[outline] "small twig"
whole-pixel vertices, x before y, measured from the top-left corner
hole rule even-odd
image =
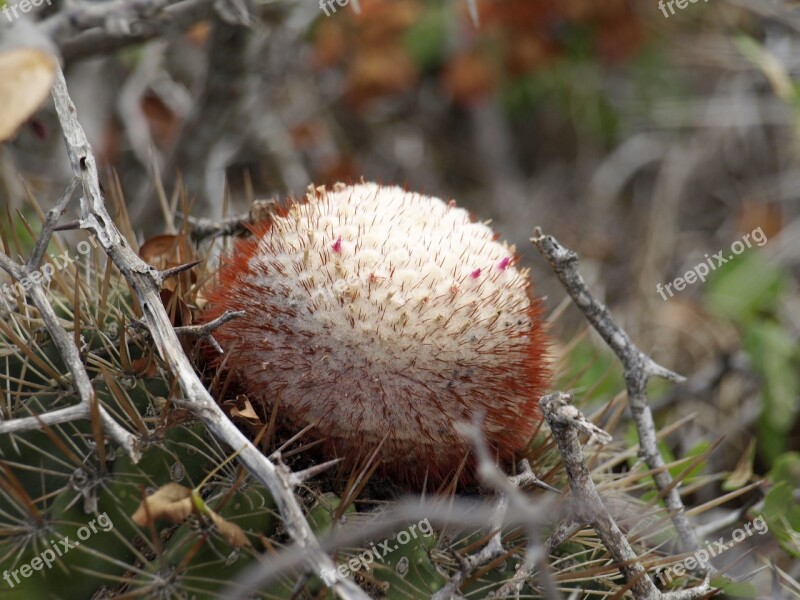
[[[565,541],[582,529],[586,524],[578,520],[574,516],[570,515],[565,519],[561,521],[551,533],[549,538],[545,542],[545,547],[548,553],[552,552]]]
[[[640,599],[659,598],[659,591],[647,575],[646,571],[628,542],[604,505],[590,475],[579,440],[579,431],[583,431],[585,418],[572,404],[572,394],[556,393],[543,397],[540,402],[544,416],[548,423],[561,453],[573,498],[572,507],[577,520],[587,522],[594,528],[604,545],[608,549],[628,583],[635,598]]]
[[[540,519],[535,516],[541,513],[542,505],[534,505],[519,489],[523,485],[532,484],[557,493],[561,493],[540,480],[533,472],[527,460],[521,461],[522,473],[513,477],[507,477],[496,465],[489,450],[478,423],[469,424],[457,424],[456,429],[471,442],[478,464],[477,474],[482,483],[497,490],[499,494],[491,524],[492,530],[496,532],[489,541],[478,553],[465,557],[459,561],[461,568],[442,589],[432,596],[431,600],[447,600],[456,593],[460,585],[476,568],[497,558],[505,552],[501,538],[502,526],[509,512],[524,516],[528,544],[523,564],[510,582],[505,585],[493,595],[503,598],[513,590],[517,595],[535,566],[539,568],[542,589],[546,598],[558,598],[546,560],[540,539]]]
[[[252,204],[249,213],[227,217],[220,219],[200,218],[189,216],[185,217],[188,224],[191,239],[197,242],[220,236],[228,236],[241,234],[247,231],[249,225],[270,220],[278,207],[278,201],[271,199],[255,199]]]
[[[72,231],[81,229],[79,220],[74,220],[55,226],[54,231],[55,232],[68,231]]]
[[[18,264],[0,251],[0,267],[18,282],[26,278],[30,283],[29,295],[33,301],[60,355],[64,360],[72,376],[72,383],[81,400],[79,405],[58,410],[38,416],[9,420],[0,424],[0,433],[28,430],[41,428],[41,424],[61,423],[73,420],[91,418],[92,408],[97,401],[91,381],[81,359],[80,352],[73,339],[61,326],[59,319],[47,298],[40,277],[32,276],[37,274],[57,221],[73,196],[76,188],[76,178],[67,188],[53,209],[49,211],[31,256],[25,265]],[[102,425],[107,434],[123,448],[135,463],[141,456],[137,438],[114,421],[105,409],[98,404],[96,408]]]
[[[74,176],[70,183],[60,198],[57,202],[55,207],[49,211],[43,224],[40,234],[33,251],[26,264],[26,270],[29,274],[41,266],[43,258],[57,224],[58,220],[66,209],[80,183],[80,179]]]
[[[210,237],[225,236],[229,236],[242,233],[246,231],[246,226],[250,221],[250,216],[247,214],[223,218],[219,220],[207,218],[198,218],[190,216],[186,217],[188,223],[191,238],[196,241],[202,241]]]
[[[467,498],[455,497],[444,502],[437,500],[416,500],[401,501],[388,513],[378,513],[371,522],[365,523],[360,520],[352,525],[336,529],[329,537],[320,541],[324,550],[331,553],[341,549],[362,546],[365,542],[378,540],[397,529],[424,518],[433,525],[442,527],[449,526],[460,528],[474,527],[488,522],[496,524],[498,528],[541,527],[547,523],[547,505],[529,500],[524,515],[510,507],[499,522],[496,506],[487,506],[485,502],[476,502]],[[221,595],[230,600],[244,600],[255,590],[264,589],[281,575],[301,567],[306,561],[305,551],[295,545],[261,563],[249,567],[234,580]],[[448,595],[443,595],[448,600],[452,598]]]
[[[176,335],[202,339],[206,341],[220,354],[225,352],[213,336],[213,331],[231,320],[238,318],[242,318],[246,316],[246,311],[234,311],[226,310],[224,313],[215,319],[201,325],[196,325],[175,327]]]
[[[561,494],[561,491],[539,479],[533,471],[528,460],[524,459],[517,465],[521,468],[521,472],[515,476],[509,477],[509,481],[517,488],[521,488],[527,485],[532,485],[539,488],[553,492],[557,494]]]
[[[2,421],[0,421],[0,434],[17,433],[25,431],[41,430],[43,425],[55,425],[89,418],[89,412],[88,408],[84,403],[78,404],[55,410],[39,415],[28,417],[23,417]]]
[[[134,2],[127,0],[113,0],[101,3],[89,2],[70,3],[55,15],[45,20],[42,27],[45,32],[54,37],[59,37],[70,32],[78,32],[97,27],[112,29],[111,22],[115,22],[117,26],[115,32],[122,33],[130,33],[130,26],[132,21],[153,16],[167,5],[171,0],[138,0]]]
[[[179,173],[184,187],[195,199],[193,206],[194,211],[201,214],[210,214],[219,190],[209,188],[209,184],[218,179],[208,177],[212,159],[219,152],[223,139],[229,147],[225,152],[234,152],[241,142],[233,132],[232,124],[241,116],[242,106],[250,91],[252,77],[251,42],[254,34],[251,28],[217,18],[212,23],[209,39],[208,62],[204,85],[191,109],[185,117],[177,139],[167,157],[161,173],[163,180],[169,180]],[[151,186],[144,186],[140,199],[149,201]]]
[[[622,362],[630,409],[639,435],[639,455],[654,473],[653,477],[660,492],[667,491],[663,499],[672,516],[672,522],[678,534],[682,553],[698,550],[697,540],[685,512],[678,486],[673,486],[673,480],[658,449],[655,424],[647,396],[647,384],[650,378],[657,376],[675,382],[682,382],[685,378],[657,364],[634,344],[625,331],[615,322],[608,309],[592,295],[577,268],[578,260],[576,253],[564,247],[552,236],[546,236],[537,228],[531,241],[548,261],[564,287],[590,323]]]
[[[572,510],[576,522],[586,522],[596,531],[604,545],[608,549],[624,577],[632,593],[637,600],[693,600],[708,595],[712,590],[706,578],[702,585],[686,590],[669,593],[661,593],[649,577],[638,557],[604,504],[591,478],[579,439],[579,432],[585,432],[587,421],[576,407],[572,406],[572,395],[559,392],[542,397],[540,405],[560,451],[567,475],[572,495]],[[602,440],[603,436],[595,431],[595,436]]]
[[[202,20],[212,17],[214,13],[214,0],[184,0],[168,4],[163,0],[138,0],[135,4],[125,0],[118,0],[110,2],[96,3],[86,2],[66,10],[60,11],[40,24],[40,29],[58,45],[65,60],[69,61],[93,55],[107,53],[120,48],[152,39],[171,32],[179,32]],[[127,8],[132,4],[137,5],[134,10]]]

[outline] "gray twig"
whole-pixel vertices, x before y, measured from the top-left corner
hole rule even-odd
[[[246,232],[249,225],[270,220],[278,205],[277,201],[270,199],[258,199],[254,200],[248,213],[223,218],[218,220],[209,218],[186,216],[185,218],[188,224],[191,238],[196,241],[202,241],[208,238],[214,238],[220,236],[230,236]]]
[[[488,522],[499,528],[536,527],[540,528],[547,523],[547,504],[537,504],[532,500],[528,500],[523,513],[511,506],[500,515],[496,506],[489,506],[485,502],[456,497],[443,502],[438,499],[401,501],[392,507],[391,511],[379,512],[367,523],[360,521],[337,529],[321,542],[323,549],[331,554],[343,548],[358,547],[370,541],[375,541],[396,530],[422,518],[427,519],[434,526],[465,528]],[[281,575],[302,566],[306,560],[304,550],[294,545],[261,564],[250,567],[241,574],[235,582],[231,582],[222,595],[231,600],[242,600],[255,590],[262,589]],[[443,595],[447,600],[451,600],[451,595]],[[443,594],[441,589],[437,594]]]
[[[183,123],[180,133],[162,170],[162,177],[169,181],[179,172],[184,186],[195,199],[194,211],[206,215],[211,214],[216,195],[209,185],[211,181],[221,180],[221,176],[210,178],[208,173],[213,170],[211,159],[219,150],[221,140],[231,137],[231,125],[237,117],[241,115],[242,104],[248,95],[251,77],[250,44],[252,32],[248,27],[229,23],[219,18],[213,24],[210,38],[209,61],[203,89]]]
[[[662,594],[648,576],[645,568],[604,504],[591,478],[579,440],[579,432],[585,432],[585,419],[578,409],[572,406],[572,394],[558,392],[543,397],[540,402],[544,416],[549,425],[562,457],[572,494],[572,508],[576,521],[586,522],[592,526],[616,562],[636,600],[652,599],[687,600],[703,597],[712,591],[707,580],[697,587],[677,592]]]
[[[86,2],[62,11],[43,21],[40,26],[45,34],[52,39],[60,49],[65,60],[69,61],[97,54],[107,53],[129,45],[143,42],[170,33],[183,31],[195,23],[212,17],[214,13],[214,0],[184,0],[167,4],[166,0],[138,0],[134,3],[127,0],[117,0],[110,2],[96,3]]]
[[[30,283],[29,294],[38,310],[45,325],[59,353],[68,367],[72,376],[72,385],[82,401],[77,405],[54,411],[50,414],[9,420],[0,423],[0,433],[40,429],[43,424],[53,424],[91,418],[92,408],[97,401],[91,381],[81,359],[80,352],[74,341],[60,325],[59,319],[48,300],[38,270],[58,219],[64,211],[72,198],[77,187],[77,177],[67,188],[53,209],[49,211],[33,252],[25,265],[18,264],[0,251],[0,267],[18,282],[26,278]],[[99,403],[96,408],[103,427],[107,434],[125,450],[135,463],[141,455],[136,436],[127,431],[115,421]]]
[[[177,327],[175,329],[176,334],[184,336],[207,340],[213,346],[215,350],[221,354],[224,352],[220,345],[213,336],[213,331],[231,320],[244,317],[247,313],[244,311],[234,311],[226,310],[224,313],[215,319],[201,325],[196,325]]]
[[[636,346],[624,330],[615,322],[608,309],[592,295],[577,268],[578,260],[576,253],[564,247],[552,236],[546,236],[537,228],[531,241],[547,260],[572,299],[590,323],[614,352],[622,363],[630,408],[639,435],[639,455],[654,473],[653,477],[659,490],[664,494],[665,504],[671,514],[673,524],[678,534],[682,552],[690,552],[698,549],[696,537],[685,513],[678,486],[673,486],[673,480],[658,449],[655,424],[647,396],[647,384],[650,378],[656,376],[675,382],[682,382],[685,378],[656,363]]]
[[[546,556],[540,540],[541,520],[540,515],[544,507],[540,504],[535,504],[518,489],[529,484],[556,492],[561,493],[540,480],[534,473],[526,459],[521,462],[521,474],[508,478],[496,465],[478,424],[459,424],[456,429],[471,442],[478,464],[477,475],[484,484],[498,491],[499,495],[491,523],[496,532],[485,547],[475,554],[462,558],[460,569],[441,590],[434,595],[431,600],[448,600],[474,569],[499,557],[504,553],[501,537],[502,524],[507,520],[509,512],[522,517],[528,538],[525,559],[511,580],[495,592],[494,596],[505,597],[512,593],[518,596],[529,575],[538,567],[543,592],[546,598],[559,598],[546,561]]]

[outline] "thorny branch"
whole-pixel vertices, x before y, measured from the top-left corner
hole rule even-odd
[[[712,591],[707,579],[699,586],[686,590],[662,594],[648,576],[645,568],[604,504],[591,478],[579,440],[579,432],[587,433],[603,442],[610,442],[610,436],[589,423],[572,403],[572,394],[554,393],[541,398],[540,405],[560,451],[567,475],[572,496],[571,506],[576,519],[591,525],[616,562],[636,600],[660,599],[681,600],[703,597]]]
[[[216,437],[238,453],[238,458],[249,471],[268,488],[276,502],[288,533],[305,554],[305,566],[319,575],[334,572],[334,589],[344,599],[368,600],[368,596],[353,582],[336,574],[335,564],[323,550],[313,533],[294,494],[294,484],[289,470],[272,462],[248,440],[240,430],[228,419],[196,375],[192,365],[182,349],[159,295],[159,289],[164,275],[145,263],[129,246],[108,214],[99,184],[95,160],[69,95],[63,73],[58,68],[52,93],[74,175],[81,179],[83,191],[81,199],[81,227],[92,232],[134,291],[156,348],[176,378],[184,395],[182,405],[193,412]],[[46,305],[46,299],[41,291],[41,299]]]
[[[232,311],[226,310],[223,314],[209,322],[199,325],[184,326],[175,328],[176,334],[188,337],[192,337],[204,340],[212,346],[217,352],[221,353],[224,351],[213,336],[213,331],[230,321],[237,318],[241,318],[246,315],[245,311]]]
[[[255,223],[270,220],[278,205],[275,200],[261,200],[254,200],[247,214],[230,216],[219,220],[186,216],[190,234],[192,240],[200,242],[209,238],[237,235],[246,231],[248,226]]]
[[[213,17],[215,9],[215,0],[184,0],[170,3],[163,0],[141,0],[133,3],[128,0],[98,3],[83,2],[60,11],[42,22],[41,26],[43,33],[52,39],[59,48],[65,60],[69,61],[101,53],[106,53],[132,44],[139,43],[173,32],[179,32],[202,20]]]
[[[47,299],[38,269],[41,265],[57,221],[73,197],[79,181],[76,177],[69,185],[53,209],[49,211],[32,253],[27,262],[23,265],[17,263],[0,251],[0,267],[18,282],[26,278],[30,283],[29,293],[55,345],[68,367],[72,376],[72,383],[80,398],[80,404],[52,411],[47,415],[26,417],[0,422],[0,434],[30,430],[41,429],[43,425],[48,425],[82,419],[91,419],[93,410],[96,410],[103,428],[110,437],[121,446],[135,462],[141,455],[136,438],[113,420],[106,410],[98,403],[88,374],[81,360],[80,351],[75,342],[60,325],[58,317]]]
[[[477,553],[460,559],[461,568],[442,589],[432,596],[432,600],[448,600],[475,569],[505,554],[501,536],[503,524],[508,520],[509,513],[522,516],[528,538],[525,559],[518,569],[513,579],[493,595],[497,597],[505,597],[512,588],[518,594],[530,573],[538,567],[541,577],[541,583],[546,599],[559,598],[546,562],[547,555],[540,542],[540,514],[544,508],[542,504],[535,504],[519,490],[526,485],[531,485],[559,493],[556,489],[543,482],[536,476],[527,460],[520,461],[521,473],[513,477],[507,477],[496,465],[494,461],[478,424],[466,425],[460,424],[457,429],[470,441],[478,462],[478,476],[482,483],[500,492],[491,522],[496,532],[485,547]]]
[[[639,440],[639,455],[654,473],[653,477],[659,490],[664,496],[664,500],[678,534],[682,553],[698,550],[697,540],[685,512],[677,485],[673,485],[673,480],[658,449],[655,424],[647,396],[647,384],[650,378],[656,376],[675,382],[683,382],[683,377],[657,364],[637,347],[622,328],[616,323],[607,308],[593,296],[577,269],[578,259],[576,254],[563,246],[552,236],[546,236],[537,228],[531,241],[548,261],[564,287],[587,319],[618,357],[623,366],[630,410],[638,432]]]
[[[377,540],[421,518],[427,519],[434,525],[461,528],[473,527],[477,523],[489,523],[499,528],[533,527],[543,528],[548,522],[548,503],[528,500],[522,511],[510,506],[500,514],[497,505],[491,506],[484,502],[460,497],[444,499],[402,501],[392,506],[390,511],[377,513],[370,523],[361,522],[337,529],[321,542],[323,549],[330,553],[346,548],[362,547],[368,542]],[[305,558],[302,549],[295,546],[283,551],[262,564],[252,565],[229,586],[222,596],[231,600],[242,600],[255,590],[262,589],[281,575],[302,566]],[[443,588],[433,596],[450,600],[457,595],[453,589],[448,595]]]

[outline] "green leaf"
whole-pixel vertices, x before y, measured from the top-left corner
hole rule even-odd
[[[764,401],[759,425],[761,447],[768,459],[773,459],[786,448],[786,437],[793,426],[798,413],[800,393],[800,375],[798,369],[797,344],[788,331],[777,323],[762,321],[752,324],[746,334],[743,343],[755,369],[762,377]]]
[[[784,275],[780,269],[766,262],[760,254],[750,249],[744,254],[732,257],[730,261],[715,271],[710,279],[706,303],[712,312],[740,322],[749,322],[761,312],[770,311],[776,306]],[[723,258],[729,258],[724,252]]]
[[[404,38],[404,45],[415,64],[424,69],[431,68],[442,63],[445,49],[444,42],[447,38],[447,15],[443,7],[437,7],[426,11],[420,20],[407,31]]]
[[[774,484],[765,497],[762,514],[773,536],[784,549],[800,559],[800,506],[795,499],[796,492],[800,487],[800,452],[788,452],[778,457],[767,476]]]
[[[765,497],[762,514],[773,536],[785,550],[797,558],[800,558],[800,507],[794,499],[794,487],[784,482],[779,482],[771,489]]]
[[[800,452],[787,452],[776,459],[773,466],[767,476],[772,482],[787,482],[795,488],[800,488]]]

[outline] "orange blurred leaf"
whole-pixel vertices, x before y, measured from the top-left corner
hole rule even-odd
[[[12,137],[17,130],[28,120],[46,99],[51,89],[55,74],[56,63],[54,58],[44,51],[35,49],[17,49],[0,54],[0,141],[4,141]]]

